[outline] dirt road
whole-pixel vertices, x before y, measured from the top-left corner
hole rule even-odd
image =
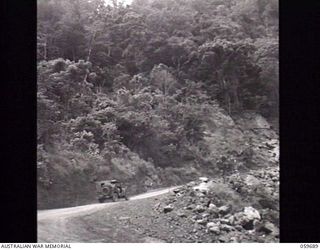
[[[119,238],[129,242],[133,240],[139,242],[136,238],[132,240],[125,232],[118,234],[123,229],[117,228],[119,224],[111,223],[107,222],[114,227],[112,229],[111,225],[106,231],[106,227],[98,232],[99,226],[91,225],[82,220],[87,217],[94,216],[95,213],[105,211],[104,215],[111,214],[113,210],[117,210],[124,206],[129,208],[134,206],[135,201],[162,195],[177,187],[171,187],[141,194],[130,198],[127,202],[120,201],[100,204],[101,203],[75,207],[47,210],[42,210],[38,211],[38,242],[119,242]],[[107,231],[113,234],[112,235],[108,234]],[[141,242],[146,242],[146,240],[142,240]],[[98,234],[101,236],[97,238]]]

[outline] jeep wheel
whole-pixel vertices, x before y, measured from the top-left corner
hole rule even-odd
[[[127,202],[129,200],[127,196],[125,195],[124,197]]]
[[[115,191],[112,196],[112,198],[113,202],[114,202],[118,201],[118,197],[119,198],[117,193]]]
[[[98,200],[101,204],[102,202],[103,204],[104,200],[103,198],[99,198]]]

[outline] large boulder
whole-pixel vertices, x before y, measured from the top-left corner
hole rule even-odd
[[[235,224],[240,224],[243,228],[247,230],[251,230],[254,229],[254,222],[257,221],[261,220],[260,212],[252,207],[245,207],[243,212],[236,213],[234,216],[235,218]]]

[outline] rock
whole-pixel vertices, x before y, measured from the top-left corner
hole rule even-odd
[[[210,208],[217,208],[217,206],[215,204],[211,203],[207,206]]]
[[[172,191],[176,194],[182,191],[182,189],[181,188],[177,188]]]
[[[202,190],[202,191],[196,194],[196,196],[201,197],[205,197],[205,193],[202,192],[206,192]]]
[[[220,219],[220,223],[223,224],[228,224],[229,222],[229,220],[227,219]]]
[[[197,205],[194,209],[194,211],[199,212],[200,213],[205,211],[205,207],[201,205]]]
[[[257,229],[257,231],[267,233],[265,234],[270,234],[274,236],[280,235],[279,234],[279,230],[274,224],[270,222],[267,222],[263,224]]]
[[[164,207],[163,210],[164,213],[167,213],[173,210],[175,208],[171,205],[168,205]]]
[[[218,234],[220,234],[220,230],[218,226],[212,226],[214,227],[210,227],[208,230],[213,233]]]
[[[223,217],[224,219],[228,219],[233,215],[229,213],[229,214],[224,215]]]
[[[209,204],[209,206],[207,210],[210,214],[215,215],[215,217],[217,217],[219,213],[219,211],[217,207],[213,204],[211,204],[213,203]]]
[[[188,210],[192,210],[196,207],[194,205],[190,205],[185,208]]]
[[[232,243],[237,243],[238,241],[237,237],[233,236],[235,237],[231,237],[229,242]]]
[[[176,197],[180,197],[184,194],[181,193],[176,193]]]
[[[220,225],[221,224],[220,219],[221,218],[215,218],[211,221],[217,224],[218,225]]]
[[[179,212],[176,214],[180,217],[187,217],[186,214],[182,212]]]
[[[205,225],[207,223],[206,219],[200,219],[196,221],[197,223],[201,225]]]
[[[206,183],[210,180],[206,177],[200,177],[199,180]]]
[[[201,217],[206,218],[210,216],[210,214],[209,213],[205,213],[201,215],[203,216]]]
[[[224,224],[223,223],[220,227],[221,230],[224,231],[228,232],[236,230],[233,228],[234,227]]]
[[[201,219],[201,217],[200,219],[198,215],[195,215],[190,218],[194,221]]]
[[[260,220],[261,218],[259,211],[252,207],[245,207],[244,210],[244,214],[251,219],[256,219]]]
[[[261,218],[260,213],[255,209],[251,207],[245,207],[243,212],[238,212],[240,213],[235,214],[235,223],[240,224],[244,229],[248,230],[252,230],[254,227],[254,221],[256,220],[260,220]]]
[[[208,227],[206,228],[215,227],[213,226],[218,226],[219,228],[219,224],[214,222],[208,222],[206,226]]]
[[[246,185],[251,186],[255,186],[260,184],[260,182],[257,178],[252,175],[247,175],[245,179],[245,181]]]
[[[267,142],[264,144],[268,147],[266,148],[273,149],[275,148],[275,145],[270,144]]]
[[[235,219],[233,215],[228,218],[229,222],[228,224],[233,225],[234,225]]]
[[[225,236],[221,236],[217,239],[221,242],[228,242],[229,241],[227,237]]]
[[[169,200],[170,203],[173,203],[177,201],[177,199],[173,197],[172,196]]]
[[[222,206],[218,208],[219,215],[220,214],[225,215],[229,213],[231,211],[231,207],[229,206],[224,205],[226,206]]]

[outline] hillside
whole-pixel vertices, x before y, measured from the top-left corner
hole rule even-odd
[[[136,0],[130,5],[124,6],[120,4],[107,5],[101,0],[38,0],[38,108],[38,208],[43,209],[82,205],[96,202],[95,193],[95,181],[106,179],[118,179],[127,185],[130,195],[161,187],[175,186],[197,180],[200,175],[219,180],[227,185],[230,178],[238,178],[236,182],[242,183],[242,179],[236,175],[267,175],[278,169],[278,57],[278,1],[252,0]],[[258,182],[273,185],[272,178]]]

